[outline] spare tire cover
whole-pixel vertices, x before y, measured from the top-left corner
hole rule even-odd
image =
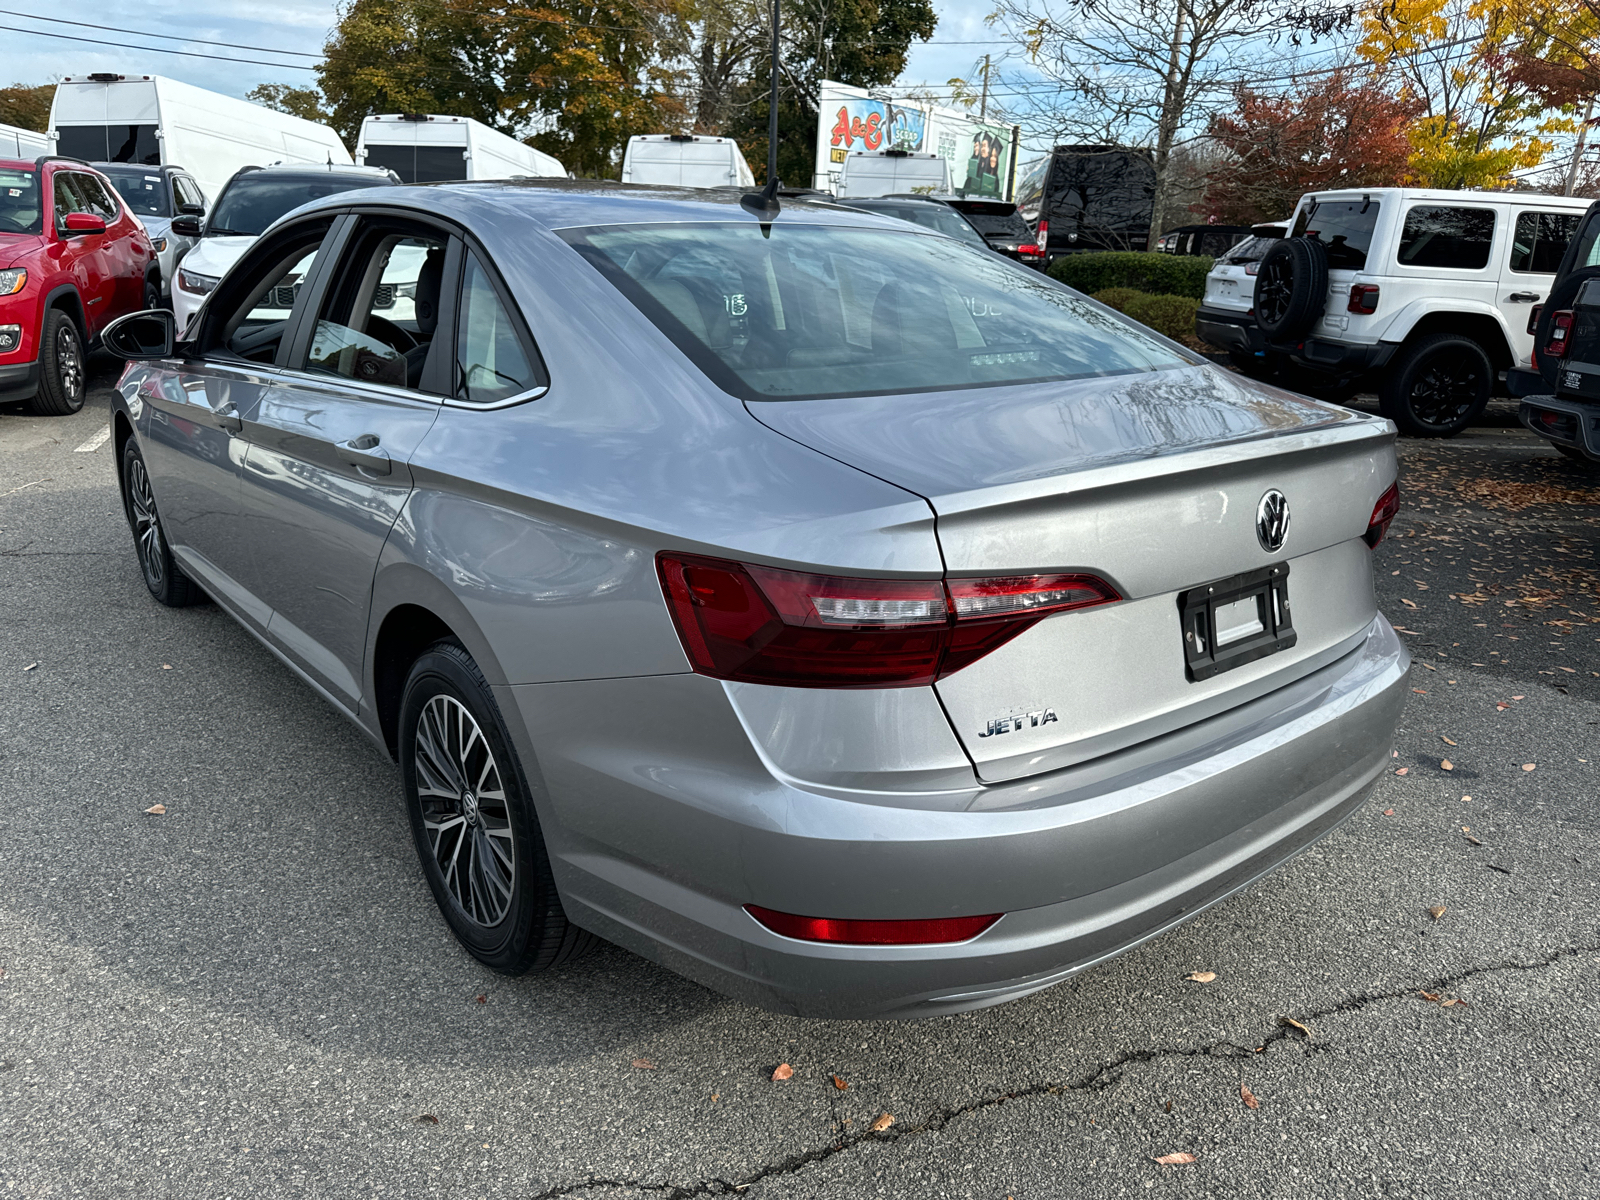
[[[1556,388],[1556,364],[1558,360],[1548,358],[1539,352],[1548,339],[1552,313],[1571,308],[1583,283],[1592,278],[1600,277],[1600,266],[1579,268],[1556,280],[1547,298],[1543,301],[1534,339],[1534,347],[1539,371],[1545,383],[1553,392]]]
[[[1258,268],[1254,296],[1255,318],[1262,332],[1271,340],[1295,340],[1305,336],[1321,315],[1326,303],[1328,283],[1327,247],[1312,239],[1300,237],[1279,240],[1268,249]]]

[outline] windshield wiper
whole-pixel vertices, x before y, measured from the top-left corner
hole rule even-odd
[[[208,236],[224,236],[228,235],[241,236],[258,236],[260,235],[247,231],[235,230],[230,228],[213,226],[207,228],[204,233]]]

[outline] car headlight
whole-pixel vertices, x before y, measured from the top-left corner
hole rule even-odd
[[[204,275],[180,268],[177,273],[178,286],[183,290],[195,295],[205,295],[214,289],[219,282],[219,278]]]
[[[25,269],[17,268],[0,270],[0,296],[8,296],[20,292],[26,284],[27,278],[27,273]]]
[[[166,252],[167,246],[167,239],[163,237],[151,238],[151,243],[153,251],[158,254]]]

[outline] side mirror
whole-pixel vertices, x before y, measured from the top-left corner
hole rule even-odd
[[[82,212],[65,214],[63,234],[67,236],[74,236],[105,233],[106,221],[97,214]]]
[[[192,214],[190,210],[193,206],[186,206],[182,214],[172,219],[169,227],[171,232],[176,235],[196,238],[201,236],[201,224],[198,216]]]
[[[116,356],[130,360],[155,360],[171,357],[176,339],[176,328],[174,314],[168,310],[154,309],[129,314],[111,321],[101,333],[103,347]]]

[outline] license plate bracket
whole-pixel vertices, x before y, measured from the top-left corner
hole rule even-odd
[[[1186,669],[1191,681],[1201,681],[1295,645],[1297,638],[1293,625],[1288,593],[1289,564],[1281,563],[1222,579],[1186,590],[1178,596]]]

